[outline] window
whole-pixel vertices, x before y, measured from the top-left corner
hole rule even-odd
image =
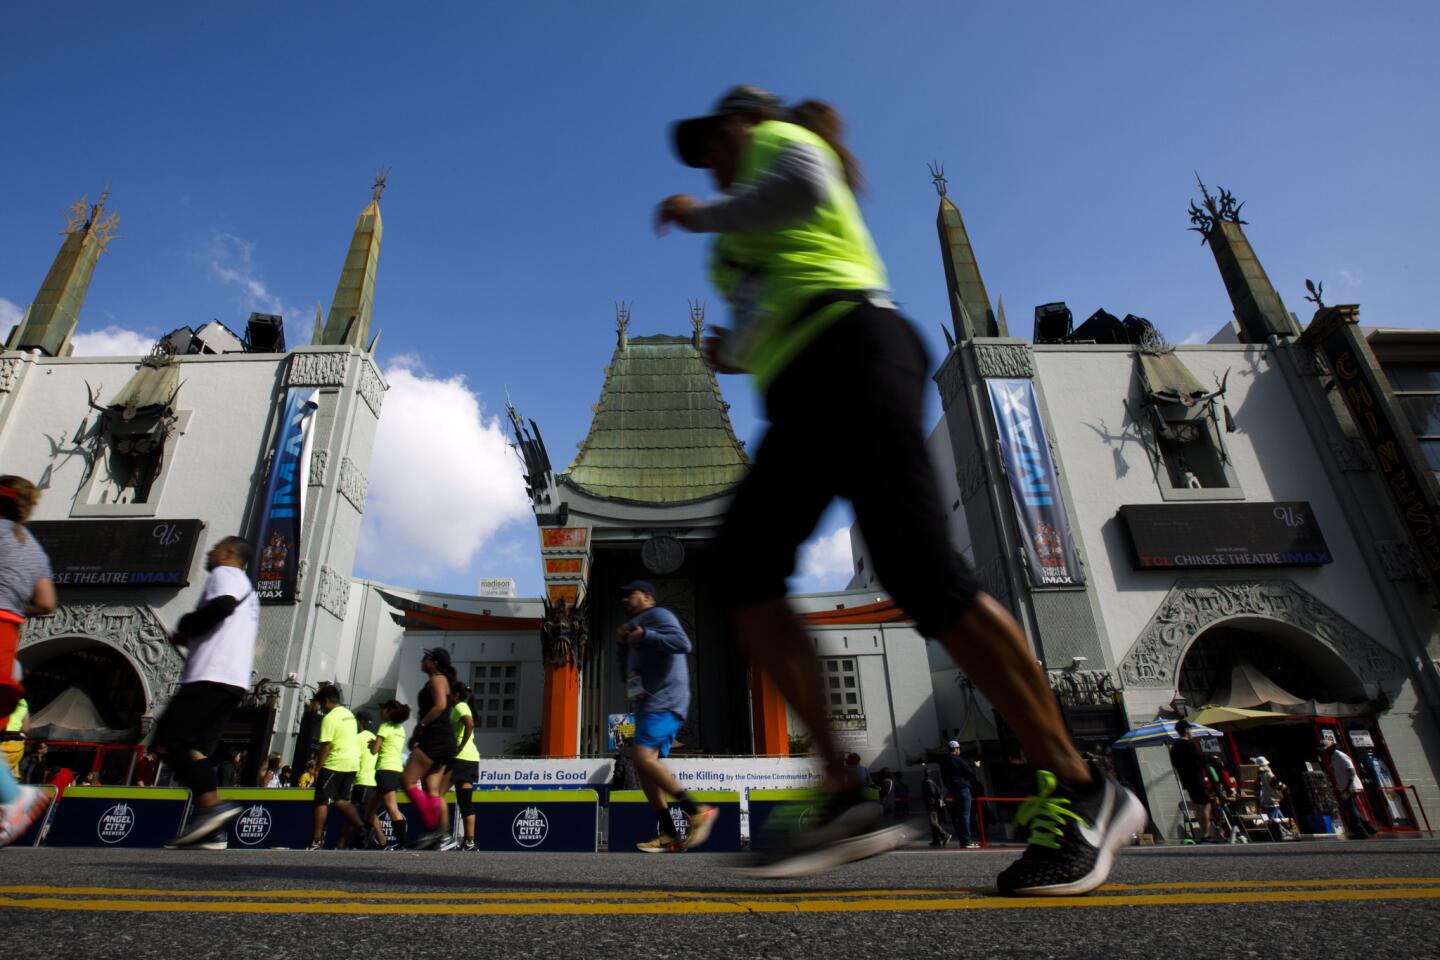
[[[1402,364],[1398,365],[1385,365],[1384,370],[1390,381],[1392,389],[1436,478],[1440,480],[1440,368],[1430,365]]]
[[[482,663],[474,665],[472,675],[472,706],[477,731],[493,732],[512,731],[516,728],[516,715],[518,695],[519,665],[515,663]]]
[[[822,658],[828,708],[831,715],[863,714],[863,703],[861,699],[858,674],[858,660],[852,657]]]
[[[1225,397],[1225,379],[1217,377],[1216,390],[1205,389],[1172,350],[1139,353],[1139,368],[1142,396],[1138,408],[1130,413],[1145,438],[1163,500],[1244,499],[1225,446],[1216,407]]]

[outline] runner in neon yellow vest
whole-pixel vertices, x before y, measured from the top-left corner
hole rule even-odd
[[[1105,882],[1115,850],[1145,825],[1144,809],[1130,792],[1081,758],[1071,742],[1052,693],[1020,627],[1004,607],[981,591],[975,576],[948,541],[947,521],[922,425],[932,366],[922,339],[888,299],[885,273],[857,206],[858,165],[842,141],[840,116],[829,105],[811,100],[788,108],[771,93],[739,86],[726,94],[711,114],[682,121],[672,129],[676,151],[687,166],[708,169],[724,195],[707,203],[688,195],[670,196],[657,209],[656,226],[718,234],[711,248],[711,277],[731,306],[731,324],[706,342],[707,356],[716,372],[750,372],[763,395],[770,425],[746,478],[736,491],[717,541],[716,562],[735,632],[766,683],[774,683],[811,734],[825,767],[825,795],[805,827],[780,839],[776,856],[756,866],[757,875],[797,877],[886,851],[903,839],[903,829],[884,825],[880,805],[863,797],[830,732],[829,707],[809,636],[784,597],[797,552],[836,495],[850,500],[881,583],[924,636],[936,638],[1008,722],[1038,772],[1039,787],[1017,812],[1016,824],[1029,829],[1028,849],[996,881],[1002,894],[1068,895],[1088,892]],[[786,752],[782,736],[770,749]]]
[[[6,720],[4,726],[4,739],[0,744],[5,760],[14,776],[18,779],[20,775],[20,762],[23,757],[25,741],[24,735],[28,730],[29,709],[27,699],[21,698],[12,712]]]

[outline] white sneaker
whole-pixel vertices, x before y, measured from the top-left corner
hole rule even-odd
[[[6,846],[20,838],[36,820],[43,816],[52,799],[47,792],[33,786],[18,786],[19,796],[12,803],[0,805],[0,847]]]

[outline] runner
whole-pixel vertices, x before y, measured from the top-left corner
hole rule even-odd
[[[446,782],[454,784],[457,808],[461,817],[463,833],[463,850],[476,851],[473,796],[474,784],[478,777],[480,756],[474,741],[474,716],[470,705],[471,689],[462,682],[456,682],[452,695],[455,703],[451,710],[449,719],[457,746],[456,756],[447,764]],[[442,844],[442,849],[454,849],[446,846]]]
[[[13,776],[18,779],[20,775],[20,763],[24,755],[26,736],[29,730],[29,712],[27,699],[21,698],[8,717],[0,717],[0,751]]]
[[[358,730],[356,744],[359,757],[359,765],[354,786],[351,792],[351,805],[361,814],[364,826],[359,845],[359,849],[379,848],[385,846],[384,836],[378,820],[371,808],[377,785],[376,777],[378,754],[376,747],[377,734],[370,730],[371,719],[369,714],[362,712],[355,716]],[[338,848],[348,848],[354,829],[348,822],[342,830]]]
[[[20,637],[20,628],[27,616],[48,614],[56,608],[56,598],[48,556],[25,526],[40,496],[38,488],[27,479],[0,475],[0,520],[9,521],[8,525],[0,524],[0,714],[13,715],[23,701],[24,691],[16,655]],[[45,791],[18,783],[9,763],[0,765],[0,848],[18,839],[49,805],[50,799]]]
[[[381,723],[370,746],[376,757],[376,786],[365,812],[366,823],[374,823],[385,850],[394,850],[406,846],[406,821],[399,808],[395,793],[402,787],[402,754],[406,738],[402,726],[410,717],[410,707],[392,699],[381,707]],[[378,810],[383,805],[390,819],[394,840],[386,846],[384,836],[378,822]]]
[[[354,829],[363,828],[363,824],[350,799],[360,765],[360,750],[356,717],[341,703],[342,696],[340,689],[331,683],[318,690],[314,699],[324,714],[320,734],[321,749],[316,765],[319,772],[314,786],[313,799],[313,839],[307,850],[323,850],[325,843],[325,830],[331,803],[342,813],[350,830],[343,834],[337,846],[343,848]]]
[[[711,251],[711,278],[732,305],[732,326],[707,341],[707,356],[718,373],[749,372],[764,395],[770,428],[755,456],[753,468],[736,493],[718,541],[718,566],[730,579],[724,591],[735,631],[754,664],[774,681],[813,738],[826,769],[826,809],[762,874],[794,877],[885,851],[899,840],[899,828],[882,829],[879,805],[862,800],[829,731],[821,680],[808,637],[784,596],[797,551],[834,496],[849,498],[884,585],[925,636],[936,638],[1015,730],[1028,758],[1038,769],[1038,789],[1016,816],[1029,831],[1029,847],[997,880],[1001,892],[1058,895],[1088,892],[1105,881],[1115,849],[1144,824],[1144,810],[1131,793],[1084,763],[1071,743],[1049,687],[1018,624],[998,602],[984,594],[950,543],[921,423],[931,367],[922,340],[886,294],[887,277],[853,195],[861,179],[857,161],[841,141],[842,122],[831,106],[812,100],[787,109],[775,96],[753,87],[737,87],[726,94],[710,115],[679,122],[672,130],[675,149],[686,166],[709,169],[723,196],[707,203],[686,195],[669,196],[657,209],[656,226],[719,234]]]
[[[423,652],[421,666],[428,678],[418,697],[420,718],[409,742],[411,752],[402,774],[402,785],[426,829],[414,842],[414,849],[426,850],[439,845],[447,834],[441,821],[445,811],[442,786],[446,764],[456,753],[456,743],[448,720],[452,686],[456,679],[449,652],[441,647]]]
[[[684,722],[690,699],[689,671],[685,656],[692,651],[691,641],[673,612],[657,605],[655,586],[643,579],[621,587],[621,602],[630,620],[617,629],[618,651],[635,722],[635,733],[625,748],[656,818],[658,833],[654,839],[636,844],[645,853],[675,853],[702,845],[712,830],[718,811],[714,807],[696,803],[660,760],[668,756],[675,737]],[[687,835],[682,841],[672,818],[666,794],[674,798],[687,817]]]
[[[210,757],[232,713],[249,690],[258,624],[259,603],[245,570],[252,554],[245,539],[233,536],[220,539],[207,554],[206,567],[209,573],[196,609],[180,618],[171,643],[189,650],[180,686],[157,723],[152,748],[159,759],[170,766],[180,781],[191,790],[193,805],[187,827],[165,844],[167,848],[225,849],[228,843],[225,827],[242,810],[241,804],[219,800],[215,767]]]

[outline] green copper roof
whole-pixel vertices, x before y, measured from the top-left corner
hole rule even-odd
[[[746,475],[750,463],[734,433],[715,377],[691,338],[662,335],[625,339],[623,335],[609,365],[589,433],[563,480],[593,496],[651,504],[678,504],[725,494]]]

